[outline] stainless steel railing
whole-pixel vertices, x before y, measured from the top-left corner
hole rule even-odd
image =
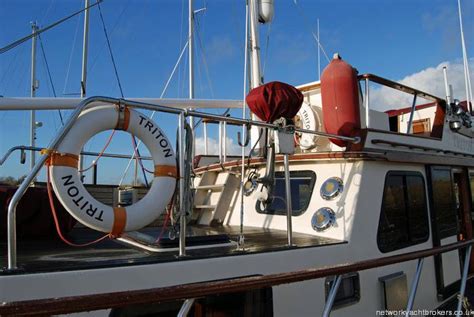
[[[21,145],[19,146],[15,146],[8,149],[6,153],[0,158],[0,166],[4,164],[14,152],[19,151],[21,152],[21,164],[25,163],[24,162],[24,156],[25,151],[30,151],[39,152],[44,149],[41,147],[37,147]],[[101,153],[86,151],[82,151],[80,154],[83,156],[87,156],[98,157],[98,156],[111,158],[126,159],[131,159],[131,158],[142,160],[152,160],[152,158],[148,156],[140,156],[136,158],[133,156],[121,154],[111,153]],[[92,184],[97,185],[97,175],[98,163],[95,163],[92,170],[93,171]]]
[[[364,128],[370,128],[370,81],[408,94],[414,95],[410,111],[410,117],[407,125],[407,129],[406,134],[412,133],[412,126],[414,113],[416,110],[416,102],[418,97],[440,104],[445,103],[444,99],[438,97],[417,89],[378,76],[371,74],[363,74],[358,76],[358,80],[364,82],[364,97],[363,95],[365,118],[365,124]]]
[[[104,103],[158,111],[178,115],[178,134],[179,170],[180,175],[184,175],[185,171],[184,153],[185,149],[185,125],[187,116],[216,120],[220,122],[224,122],[250,126],[256,126],[268,129],[277,129],[280,127],[274,124],[211,114],[192,110],[172,108],[154,104],[123,99],[95,96],[82,100],[71,114],[68,120],[57,134],[48,147],[48,151],[55,151],[76,121],[80,113],[87,108],[91,108]],[[17,243],[16,220],[16,211],[18,203],[25,193],[29,185],[39,172],[46,161],[48,155],[43,155],[38,160],[30,172],[21,184],[9,203],[7,219],[8,243],[8,269],[13,270],[17,269]],[[180,220],[179,255],[183,257],[186,253],[186,211],[183,207],[183,203],[189,189],[185,187],[184,178],[180,176],[179,181],[179,204]],[[333,139],[338,139],[355,143],[361,142],[359,137],[346,137],[322,132],[296,128],[295,131],[312,134]],[[288,232],[289,237],[292,232]],[[291,209],[289,213],[291,216]]]
[[[0,165],[3,165],[6,160],[16,151],[34,151],[39,152],[44,149],[41,147],[35,147],[22,145],[20,146],[15,146],[10,148],[0,159]],[[99,156],[113,158],[117,158],[130,159],[130,155],[111,153],[103,153],[101,154],[97,152],[83,151],[79,154],[86,156]],[[139,159],[144,160],[152,160],[152,158],[148,156],[140,156]]]

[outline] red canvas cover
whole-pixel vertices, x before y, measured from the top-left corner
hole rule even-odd
[[[246,101],[251,111],[261,120],[270,123],[282,117],[289,119],[294,118],[301,106],[304,98],[302,93],[294,87],[285,83],[275,81],[260,86],[251,90],[247,96]]]

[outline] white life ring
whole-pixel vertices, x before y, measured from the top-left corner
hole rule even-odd
[[[320,122],[319,118],[316,113],[309,104],[303,102],[302,106],[297,114],[297,125],[301,128],[309,130],[315,131],[319,130],[320,126]],[[309,150],[313,148],[317,145],[318,136],[313,134],[305,133],[299,133],[299,138],[298,142],[301,149],[304,150]]]
[[[114,236],[118,236],[123,232],[137,230],[146,226],[158,217],[164,210],[171,199],[175,189],[177,174],[175,154],[170,142],[160,128],[150,119],[137,111],[126,108],[121,110],[116,106],[101,106],[84,111],[62,141],[56,152],[51,154],[48,160],[53,188],[58,198],[71,215],[84,225],[99,231],[110,233]],[[125,208],[108,206],[94,199],[80,181],[78,173],[78,155],[85,144],[91,137],[100,132],[112,129],[118,129],[127,131],[136,136],[146,145],[150,152],[155,166],[154,177],[151,187],[146,195],[141,200]]]

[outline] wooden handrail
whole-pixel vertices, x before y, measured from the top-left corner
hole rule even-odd
[[[138,290],[55,298],[12,302],[0,304],[0,316],[11,315],[18,316],[59,314],[115,308],[131,305],[152,303],[203,297],[209,295],[244,291],[298,282],[330,276],[338,275],[380,267],[436,255],[465,247],[474,243],[474,239],[433,248],[396,255],[327,267],[302,270],[298,271],[257,276],[233,278],[235,279],[186,284],[142,290]]]

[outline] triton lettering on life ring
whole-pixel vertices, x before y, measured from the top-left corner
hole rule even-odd
[[[153,121],[135,110],[126,108],[121,109],[115,106],[101,106],[83,112],[61,143],[56,152],[50,154],[47,164],[50,169],[52,186],[58,198],[71,215],[84,225],[96,230],[109,233],[114,236],[118,236],[123,232],[141,229],[156,219],[165,209],[171,199],[175,189],[177,174],[175,154],[165,134]],[[98,201],[90,195],[80,180],[78,173],[78,158],[80,151],[88,140],[99,132],[113,129],[118,129],[126,131],[139,138],[150,151],[155,166],[153,182],[147,194],[139,201],[125,208],[108,206]]]

